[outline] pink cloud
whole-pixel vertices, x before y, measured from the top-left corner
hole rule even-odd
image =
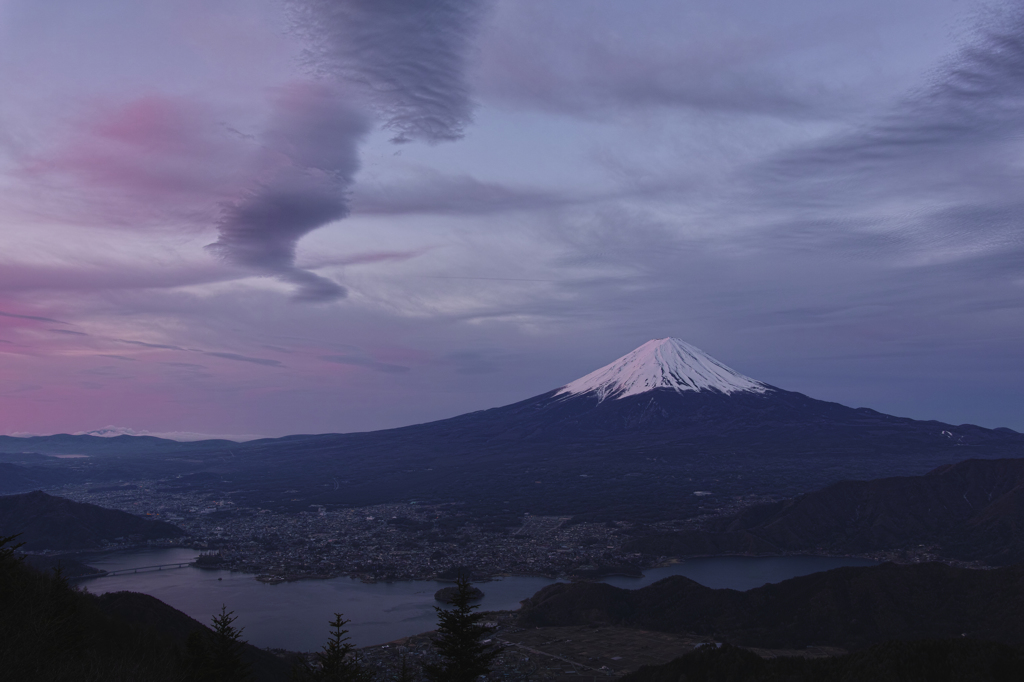
[[[127,102],[102,102],[94,105],[88,113],[73,120],[65,130],[56,134],[57,143],[22,160],[22,172],[26,179],[60,189],[79,219],[82,199],[98,214],[90,217],[104,221],[135,225],[174,216],[207,215],[210,222],[218,203],[237,195],[252,179],[252,155],[257,149],[253,142],[219,122],[215,111],[202,103],[179,97],[149,94]]]

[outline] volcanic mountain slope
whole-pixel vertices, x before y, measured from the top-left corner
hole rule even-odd
[[[215,442],[180,444],[159,454],[147,443],[147,457],[97,453],[82,474],[94,481],[115,478],[202,474],[211,490],[245,490],[233,498],[243,504],[305,509],[312,504],[364,505],[396,501],[458,501],[496,516],[496,523],[512,524],[526,511],[536,514],[597,514],[612,519],[681,517],[720,507],[733,496],[754,493],[789,497],[842,479],[916,474],[969,457],[1010,457],[1024,454],[1024,436],[1009,430],[916,421],[821,401],[748,378],[680,340],[653,340],[609,365],[567,385],[519,403],[420,425],[367,433],[297,436],[226,445]],[[696,497],[693,491],[711,491],[711,495]]]
[[[392,499],[460,500],[518,512],[558,514],[595,512],[609,518],[687,516],[739,494],[793,495],[843,479],[924,473],[935,466],[968,458],[1024,455],[1024,436],[1012,431],[917,421],[821,401],[747,378],[681,341],[664,339],[647,343],[621,359],[566,386],[515,404],[421,425],[371,433],[298,437],[283,441],[249,443],[235,450],[248,462],[273,469],[305,504],[316,503],[365,503],[381,499],[379,481],[387,480]],[[314,471],[321,480],[319,492],[309,486]],[[694,491],[711,491],[712,496],[694,497]],[[292,469],[275,469],[286,460]]]
[[[37,491],[31,493],[0,497],[0,536],[20,535],[18,541],[23,543],[26,550],[81,550],[103,547],[103,540],[110,541],[123,537],[143,540],[182,536],[184,532],[174,525],[154,520],[143,519],[124,512],[106,509],[95,505],[76,502]]]
[[[687,556],[729,553],[777,553],[791,551],[811,551],[844,554],[929,545],[945,557],[1002,565],[1024,561],[1024,459],[998,460],[971,460],[938,468],[924,476],[888,478],[868,481],[843,481],[816,492],[774,504],[749,507],[736,515],[711,521],[706,530],[648,536],[632,542],[632,550],[667,556]]]

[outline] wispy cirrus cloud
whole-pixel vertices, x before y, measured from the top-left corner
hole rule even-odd
[[[354,212],[369,215],[436,214],[445,215],[485,215],[512,211],[545,209],[581,202],[583,198],[542,189],[513,187],[502,183],[484,181],[468,175],[454,176],[421,170],[399,183],[386,186],[381,184],[364,184],[354,189],[352,202]]]
[[[928,82],[882,113],[870,117],[840,133],[782,153],[755,169],[754,189],[764,197],[764,202],[794,210],[834,210],[860,206],[855,218],[897,216],[907,230],[938,234],[967,230],[1002,229],[1014,221],[1006,212],[1016,215],[1020,208],[1018,187],[1023,177],[1015,142],[1024,130],[1020,112],[1024,107],[1024,9],[1005,5],[985,18],[967,42],[933,71]]]
[[[321,356],[321,360],[335,364],[349,365],[363,367],[374,371],[393,374],[398,373],[404,373],[410,371],[410,367],[394,364],[381,362],[373,359],[360,356],[348,355],[329,355],[327,356]]]
[[[144,342],[135,340],[121,339],[115,339],[116,342],[157,350],[167,350],[192,353],[196,353],[213,357],[235,361],[261,365],[271,367],[285,367],[282,363],[276,360],[265,358],[253,357],[229,352],[209,351],[201,349],[180,347],[175,345]]]
[[[275,367],[281,367],[285,366],[281,362],[271,359],[246,356],[234,353],[205,351],[197,351],[208,356],[266,366]]]
[[[0,312],[0,316],[10,318],[44,322],[62,324],[69,324],[65,322],[51,318],[39,316],[26,315],[3,312]]]

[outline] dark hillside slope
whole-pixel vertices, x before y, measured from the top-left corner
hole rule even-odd
[[[9,538],[0,538],[0,679],[24,682],[191,682],[201,678],[182,643],[194,632],[207,639],[212,636],[208,628],[150,596],[121,593],[97,597],[73,589],[49,572],[37,572],[16,559]],[[255,673],[255,682],[285,682],[290,665],[276,657],[246,644],[241,655]]]
[[[146,540],[182,536],[185,532],[176,526],[165,522],[143,519],[124,512],[106,509],[95,505],[76,502],[37,491],[31,493],[0,497],[0,537],[20,533],[19,542],[23,542],[25,550],[81,550],[103,547],[103,542],[123,538],[140,542]]]
[[[205,625],[150,595],[132,592],[117,592],[102,595],[96,598],[97,608],[105,615],[139,629],[158,633],[163,640],[182,649],[186,647],[189,636],[195,633],[208,634],[210,629]],[[291,668],[290,663],[267,651],[245,643],[241,657],[249,664],[257,682],[267,682],[287,679]]]
[[[786,551],[815,551],[840,554],[857,553],[919,545],[937,545],[944,556],[966,560],[979,560],[996,566],[1024,562],[1024,459],[974,460],[943,466],[923,476],[839,482],[824,489],[775,504],[749,508],[736,515],[713,521],[707,531],[650,536],[633,542],[632,549],[650,554],[680,556],[736,552],[768,553]]]
[[[1020,649],[996,643],[961,638],[949,640],[930,640],[910,642],[895,641],[877,645],[849,655],[816,660],[787,656],[766,661],[753,653],[727,644],[719,648],[703,647],[692,653],[660,666],[645,666],[634,673],[621,678],[621,682],[973,682],[1017,682],[1024,678],[1024,653]]]
[[[708,635],[740,645],[770,648],[802,648],[809,645],[831,645],[853,649],[892,639],[947,638],[965,636],[1017,645],[1024,642],[1024,565],[991,570],[968,570],[934,563],[903,566],[891,564],[865,568],[842,568],[767,585],[744,592],[710,589],[681,576],[667,578],[647,587],[632,591],[595,583],[558,584],[546,587],[524,603],[521,622],[534,626],[609,624],[668,632],[690,632]]]

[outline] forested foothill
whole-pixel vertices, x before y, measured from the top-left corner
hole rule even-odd
[[[736,514],[710,520],[703,529],[683,532],[650,534],[627,545],[628,549],[654,555],[689,556],[724,554],[770,554],[810,552],[838,555],[855,554],[925,545],[941,557],[997,566],[1024,561],[1024,459],[968,460],[938,468],[922,476],[840,481],[823,489],[776,503],[749,507]]]
[[[621,678],[621,682],[1016,682],[1024,678],[1024,653],[1020,649],[997,643],[966,639],[887,642],[846,656],[814,660],[796,657],[782,657],[766,660],[748,651],[726,644],[719,647],[705,646],[692,653],[660,666],[645,666],[636,672]]]
[[[203,653],[220,647],[216,632],[149,595],[126,592],[105,594],[99,597],[74,589],[59,571],[42,572],[25,565],[18,555],[15,537],[0,538],[0,679],[30,682],[193,682],[197,680],[230,680],[216,675],[218,661]],[[291,663],[255,647],[240,642],[236,648],[239,660],[253,672],[252,682],[270,682],[287,679]]]
[[[891,563],[873,567],[846,567],[796,578],[746,591],[708,588],[682,576],[670,577],[638,590],[626,590],[598,582],[549,585],[524,603],[521,622],[533,626],[556,626],[605,624],[668,632],[693,632],[744,646],[800,650],[810,645],[827,645],[855,649],[893,639],[970,637],[1018,645],[1024,644],[1024,564],[990,570],[963,569],[936,563],[899,566]]]
[[[142,518],[122,511],[108,509],[92,504],[76,502],[39,491],[24,494],[0,496],[0,536],[19,534],[24,537],[24,550],[83,550],[98,549],[111,542],[128,540],[138,543],[156,539],[181,537],[185,534],[182,529],[172,524],[153,519]]]

